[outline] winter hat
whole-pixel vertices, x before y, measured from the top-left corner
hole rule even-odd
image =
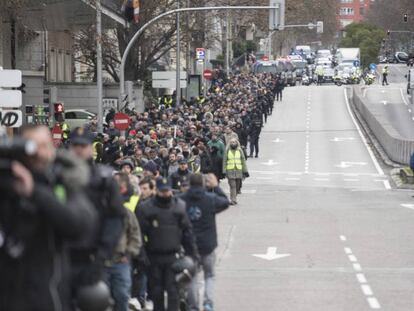
[[[144,167],[144,171],[148,171],[154,174],[156,174],[157,170],[158,170],[158,166],[157,165],[154,161],[151,160],[147,162]]]

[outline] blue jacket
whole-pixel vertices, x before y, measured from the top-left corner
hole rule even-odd
[[[186,209],[193,226],[193,231],[196,237],[196,242],[200,255],[207,255],[214,251],[218,244],[217,237],[216,220],[215,215],[227,209],[229,205],[229,200],[222,190],[218,186],[213,192],[209,192],[201,187],[191,187],[188,192],[187,192],[179,197],[186,203]]]

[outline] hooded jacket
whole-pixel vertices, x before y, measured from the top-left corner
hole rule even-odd
[[[223,191],[218,186],[215,190],[215,193],[207,192],[203,187],[191,187],[187,192],[180,197],[186,204],[186,209],[193,226],[193,231],[196,238],[196,242],[200,255],[207,255],[214,251],[218,244],[216,222],[216,214],[217,214],[227,209],[229,205],[229,201]]]

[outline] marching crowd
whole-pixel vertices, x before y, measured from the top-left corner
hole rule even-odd
[[[121,132],[114,127],[113,112],[107,116],[107,128],[104,133],[94,134],[96,125],[93,121],[85,127],[74,129],[62,150],[55,150],[48,128],[40,126],[27,126],[21,130],[21,140],[34,142],[37,148],[34,155],[13,159],[10,163],[10,183],[1,183],[0,243],[0,310],[80,310],[84,311],[105,310],[111,303],[114,310],[144,309],[152,300],[154,310],[179,311],[181,300],[186,303],[188,311],[213,310],[214,300],[215,250],[217,246],[216,215],[232,205],[237,205],[237,196],[241,193],[243,180],[248,177],[247,157],[259,157],[259,138],[263,125],[272,113],[275,96],[278,91],[277,77],[267,74],[239,74],[215,79],[207,95],[176,106],[169,100],[153,107],[148,107],[144,113],[131,113],[130,129]],[[197,277],[202,271],[204,276],[204,296],[200,310]],[[228,181],[231,196],[229,200],[219,185],[225,177]]]

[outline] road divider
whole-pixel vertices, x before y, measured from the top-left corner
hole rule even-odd
[[[397,163],[408,165],[410,160],[411,155],[414,151],[414,140],[405,139],[401,137],[394,127],[393,127],[374,105],[368,105],[367,99],[363,97],[364,88],[358,87],[353,87],[351,97],[351,101],[354,107],[359,113],[362,118],[366,123],[370,130],[386,153],[391,160]],[[405,100],[404,96],[401,97]]]

